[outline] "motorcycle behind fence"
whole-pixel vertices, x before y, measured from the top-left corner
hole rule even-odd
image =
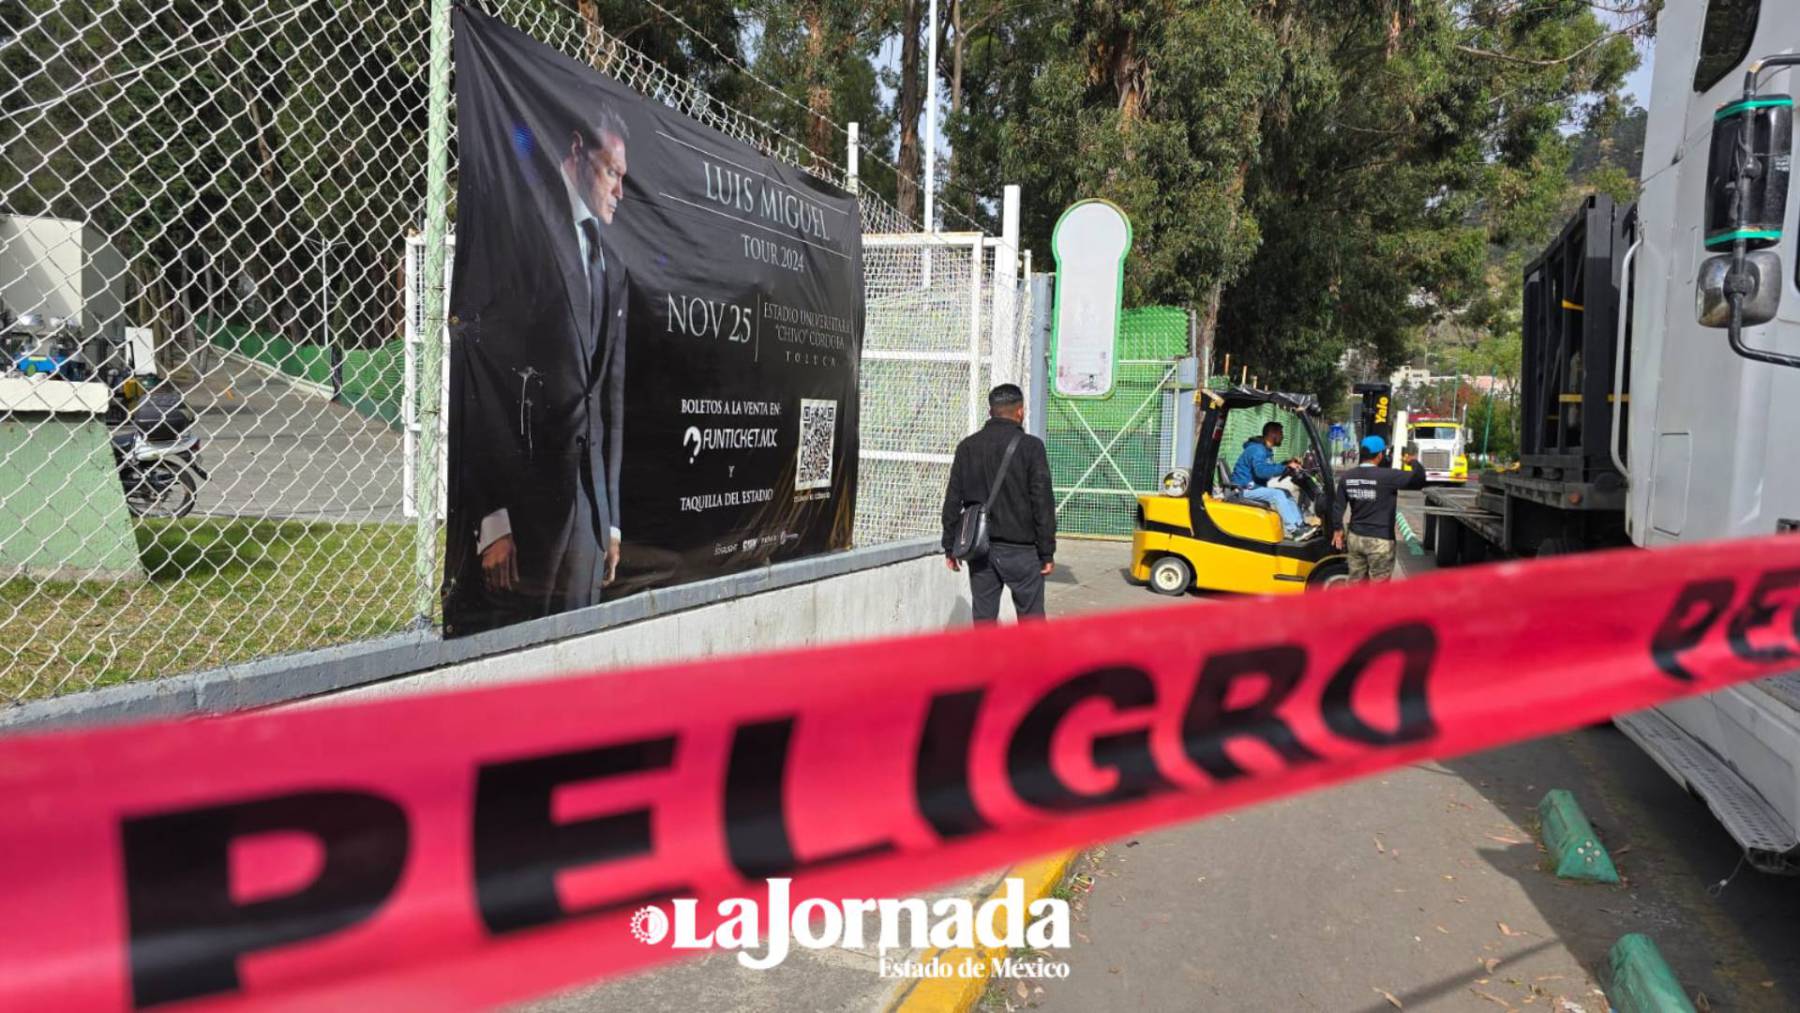
[[[195,506],[199,481],[209,478],[200,461],[201,440],[194,430],[195,418],[174,386],[163,384],[146,385],[139,377],[109,370],[104,378],[113,395],[106,418],[113,424],[112,449],[125,493],[127,508],[132,516],[179,518],[191,513]]]

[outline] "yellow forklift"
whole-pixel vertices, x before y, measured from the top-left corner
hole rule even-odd
[[[1191,469],[1177,469],[1164,478],[1160,494],[1139,496],[1132,550],[1131,577],[1163,595],[1184,595],[1193,589],[1258,594],[1289,594],[1348,582],[1348,565],[1342,551],[1332,547],[1333,536],[1342,524],[1328,446],[1319,436],[1319,404],[1314,396],[1275,392],[1240,386],[1224,391],[1198,390],[1195,397],[1201,408]],[[1291,476],[1301,511],[1318,530],[1304,540],[1285,539],[1279,515],[1270,506],[1243,498],[1229,476],[1240,448],[1222,446],[1230,412],[1256,410],[1269,404],[1296,414],[1303,432],[1286,432],[1303,467]]]

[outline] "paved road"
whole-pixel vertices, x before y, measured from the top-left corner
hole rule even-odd
[[[202,376],[183,385],[184,396],[195,411],[202,438],[202,462],[211,477],[201,484],[196,513],[215,516],[392,523],[402,521],[403,447],[401,435],[392,428],[236,359],[215,355],[195,368],[205,367]]]
[[[897,983],[879,977],[877,952],[870,946],[860,950],[794,948],[785,962],[763,972],[740,967],[733,953],[714,953],[691,961],[580,989],[520,1008],[520,1013],[605,1013],[629,1010],[674,1010],[728,1013],[739,1011],[880,1011],[895,993]],[[1122,574],[1130,550],[1124,543],[1065,540],[1059,546],[1059,568],[1048,583],[1047,607],[1052,616],[1127,606],[1174,605],[1178,602],[1126,584]],[[999,871],[926,896],[985,896],[1000,877]],[[889,960],[919,959],[890,952]],[[1003,604],[1002,620],[1010,614],[1010,604]],[[872,940],[875,928],[871,919],[867,931]]]
[[[990,1004],[1084,1013],[1096,1010],[1326,1010],[1335,1011],[1553,1009],[1603,1011],[1607,950],[1626,931],[1650,932],[1691,994],[1703,994],[1712,1011],[1800,1009],[1800,879],[1771,878],[1738,866],[1740,852],[1709,814],[1618,732],[1603,726],[1452,762],[1422,764],[1349,786],[1111,843],[1087,859],[1095,883],[1077,912],[1070,976],[1022,999],[1010,991],[990,997]],[[1567,885],[1542,871],[1531,831],[1537,802],[1551,786],[1574,790],[1617,858],[1628,883],[1616,888]],[[1431,559],[1400,551],[1407,577],[1428,575]],[[1423,531],[1417,493],[1405,502],[1413,530]],[[1430,595],[1423,580],[1410,594]]]

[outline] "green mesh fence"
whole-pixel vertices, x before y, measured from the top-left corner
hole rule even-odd
[[[1246,442],[1259,437],[1265,424],[1271,421],[1282,423],[1287,436],[1281,447],[1275,449],[1273,456],[1278,461],[1284,461],[1306,449],[1305,431],[1297,414],[1266,403],[1251,409],[1235,409],[1228,415],[1219,457],[1228,470],[1234,465]],[[1226,390],[1232,385],[1226,377],[1213,377],[1207,386],[1215,390]]]
[[[1174,411],[1190,410],[1188,397],[1174,390],[1176,361],[1189,353],[1190,329],[1188,312],[1179,308],[1147,307],[1123,312],[1113,394],[1104,400],[1048,398],[1046,440],[1058,508],[1058,531],[1076,535],[1129,536],[1134,524],[1137,494],[1154,493],[1172,464]]]

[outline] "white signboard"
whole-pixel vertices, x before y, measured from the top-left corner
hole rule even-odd
[[[127,348],[128,364],[132,372],[141,375],[152,375],[156,373],[154,330],[147,327],[125,327],[124,332]]]
[[[1112,392],[1122,294],[1124,262],[1133,239],[1130,224],[1123,211],[1111,202],[1092,198],[1072,205],[1063,215],[1053,231],[1052,248],[1057,262],[1052,361],[1053,389],[1058,396],[1105,398]]]

